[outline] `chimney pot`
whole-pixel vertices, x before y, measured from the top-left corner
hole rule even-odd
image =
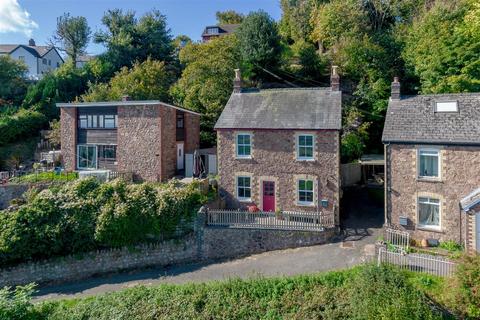
[[[36,46],[34,39],[29,39],[29,44],[27,45],[32,46]]]
[[[338,66],[332,66],[331,73],[330,81],[331,85],[331,91],[340,91],[340,77],[338,73]]]
[[[123,103],[124,102],[129,101],[131,101],[131,97],[128,95],[123,95],[122,98]]]
[[[394,100],[400,100],[401,98],[401,85],[399,81],[399,77],[395,76],[393,81],[391,85],[391,99]]]
[[[242,89],[242,80],[241,73],[240,69],[235,69],[235,77],[233,83],[233,92],[236,93],[241,93]]]

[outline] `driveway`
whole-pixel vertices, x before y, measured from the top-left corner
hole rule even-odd
[[[154,285],[162,283],[171,283],[178,284],[190,282],[201,282],[239,278],[285,276],[314,273],[351,267],[365,261],[373,256],[372,247],[380,233],[382,215],[381,208],[365,201],[360,206],[352,204],[351,208],[345,208],[347,218],[342,222],[343,228],[343,235],[334,242],[329,244],[268,252],[237,259],[212,263],[202,263],[179,266],[172,266],[168,268],[152,268],[126,273],[121,273],[93,278],[73,283],[43,287],[39,288],[35,298],[36,301],[52,299],[84,297],[123,289],[139,285]],[[361,193],[354,191],[354,197],[361,197]],[[344,200],[354,200],[347,193]]]

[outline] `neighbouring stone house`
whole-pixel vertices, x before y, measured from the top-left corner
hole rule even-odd
[[[156,100],[142,101],[131,101],[126,95],[121,101],[70,103],[56,103],[61,110],[61,141],[62,153],[65,169],[70,171],[95,170],[101,169],[122,172],[132,172],[134,180],[145,181],[164,181],[185,170],[185,153],[192,153],[199,148],[199,126],[200,114]]]
[[[234,89],[215,127],[218,139],[217,153],[218,158],[219,186],[229,208],[244,208],[250,205],[255,205],[262,211],[320,211],[335,212],[337,223],[340,197],[340,154],[341,106],[342,94],[339,87],[339,77],[334,66],[331,87],[319,88],[299,88],[259,90],[242,88],[240,72],[236,70]]]
[[[414,239],[436,239],[442,241],[452,240],[462,244],[468,249],[480,251],[480,161],[480,93],[443,94],[408,96],[400,96],[400,84],[397,77],[392,84],[392,92],[388,108],[383,135],[386,159],[386,224],[409,231]]]

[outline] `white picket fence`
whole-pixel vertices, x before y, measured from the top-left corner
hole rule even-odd
[[[444,277],[448,277],[453,276],[456,268],[456,263],[453,262],[441,257],[424,254],[408,254],[390,251],[385,248],[381,247],[378,252],[377,261],[378,265],[383,263],[396,265],[401,268],[416,272],[422,272]]]
[[[267,229],[288,230],[311,231],[322,231],[326,228],[334,227],[334,215],[330,213],[314,212],[302,212],[284,211],[280,213],[270,212],[255,212],[228,210],[208,210],[207,215],[207,225],[214,226],[221,226],[233,228],[248,228]]]
[[[385,241],[389,244],[397,248],[401,249],[405,251],[408,251],[410,240],[410,236],[408,232],[389,228],[385,228]]]

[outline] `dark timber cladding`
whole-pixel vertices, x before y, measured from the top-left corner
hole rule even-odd
[[[117,144],[117,129],[110,128],[78,128],[77,143],[80,144]],[[113,106],[105,107],[78,107],[78,117],[85,115],[117,115],[117,107]]]

